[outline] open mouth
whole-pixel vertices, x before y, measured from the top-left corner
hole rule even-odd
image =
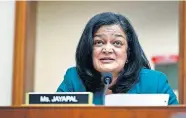
[[[104,63],[109,63],[114,61],[115,59],[108,57],[103,57],[105,58],[101,58],[100,61]]]

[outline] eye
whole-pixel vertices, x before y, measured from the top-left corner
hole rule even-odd
[[[97,46],[101,46],[105,43],[101,40],[96,40],[95,42],[94,40],[94,45]]]
[[[120,41],[114,41],[113,44],[115,46],[120,47],[124,44]]]

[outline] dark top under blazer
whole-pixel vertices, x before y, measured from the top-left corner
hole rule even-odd
[[[147,69],[142,69],[140,73],[140,77],[138,82],[133,85],[131,89],[126,93],[131,94],[135,94],[133,93],[140,94],[162,94],[168,94],[170,95],[168,104],[171,105],[176,104],[174,105],[178,104],[177,98],[173,91],[168,83],[167,78],[164,74],[158,71]],[[86,92],[86,89],[82,81],[79,77],[77,71],[75,67],[72,67],[67,70],[63,81],[60,85],[57,90],[57,92]],[[102,105],[103,103],[103,89],[102,91],[98,91],[93,94],[93,103],[96,105]]]

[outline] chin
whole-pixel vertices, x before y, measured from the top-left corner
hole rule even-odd
[[[118,66],[111,64],[106,64],[104,65],[100,64],[96,66],[95,65],[95,69],[99,72],[113,72],[117,70],[118,68]]]
[[[115,68],[103,68],[102,67],[101,72],[112,72],[117,69]]]

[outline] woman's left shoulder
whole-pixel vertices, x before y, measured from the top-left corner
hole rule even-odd
[[[141,68],[140,74],[145,74],[156,75],[160,75],[165,74],[163,72],[155,70],[143,68],[142,70]]]
[[[142,82],[149,83],[150,84],[151,83],[153,84],[158,83],[156,84],[167,81],[167,76],[162,72],[156,70],[146,69],[141,69],[140,74],[140,81]]]

